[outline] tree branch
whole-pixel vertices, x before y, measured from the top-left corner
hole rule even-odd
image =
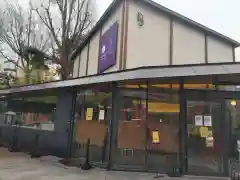
[[[13,5],[6,3],[5,10],[2,12],[0,7],[0,54],[8,62],[13,64],[17,67],[25,72],[29,72],[33,62],[30,62],[32,57],[30,56],[26,56],[26,47],[32,47],[41,48],[37,46],[45,41],[40,37],[38,40],[39,34],[37,33],[39,28],[36,27],[36,21],[34,20],[33,11],[31,8],[27,12],[23,11],[23,8],[17,4]],[[20,63],[16,62],[17,61],[13,59],[19,59]],[[48,44],[45,43],[44,46]]]
[[[5,10],[9,12],[2,17],[0,13],[0,43],[5,45],[20,59],[22,68],[26,71],[29,71],[31,56],[25,56],[25,48],[31,46],[47,53],[49,59],[53,62],[61,66],[61,73],[63,78],[68,77],[72,70],[73,66],[72,55],[81,43],[83,39],[91,28],[92,18],[90,10],[90,0],[56,0],[54,5],[51,0],[43,0],[46,2],[41,2],[38,6],[33,8],[32,4],[29,4],[30,9],[26,12],[29,14],[24,13],[20,6],[12,7]],[[11,56],[7,56],[4,58],[12,60]],[[40,21],[38,22],[34,19],[36,18]],[[56,20],[60,18],[60,21]]]
[[[9,62],[13,64],[22,70],[24,70],[24,68],[19,65],[16,61],[11,59],[5,55],[2,51],[0,51],[0,55],[5,58],[7,62]]]
[[[56,34],[55,29],[53,25],[53,21],[50,13],[50,2],[49,0],[48,7],[46,7],[42,4],[41,3],[41,7],[45,12],[45,16],[41,15],[41,13],[40,13],[38,8],[35,8],[35,11],[40,19],[41,19],[42,23],[44,23],[44,25],[48,28],[51,33],[52,37],[53,37],[55,42],[59,49],[61,46],[61,45]]]

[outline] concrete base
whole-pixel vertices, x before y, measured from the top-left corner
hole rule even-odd
[[[156,174],[149,173],[127,172],[121,171],[123,172],[115,171],[107,171],[103,169],[99,169],[97,168],[86,171],[81,170],[80,168],[72,167],[68,167],[61,164],[59,162],[60,159],[52,156],[42,157],[38,159],[32,159],[27,155],[23,153],[11,153],[6,149],[0,147],[0,180],[33,180],[31,179],[38,180],[43,180],[41,179],[48,180],[60,179],[77,180],[97,180],[95,179],[102,180],[155,180],[153,179],[166,180],[170,179],[177,180],[226,180],[229,178],[209,177],[185,176],[186,177],[174,178],[166,177],[165,175],[158,178],[154,178]]]

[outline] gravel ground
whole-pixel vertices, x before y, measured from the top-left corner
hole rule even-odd
[[[168,177],[160,178],[154,178],[156,174],[145,173],[123,172],[111,171],[107,171],[100,169],[94,169],[86,171],[82,171],[81,169],[73,167],[67,167],[59,163],[59,159],[55,157],[49,156],[38,159],[31,159],[28,155],[21,153],[9,153],[5,148],[0,148],[0,180],[55,180],[55,179],[59,180],[63,179],[64,180],[121,180],[152,180],[156,179],[163,180],[172,179]],[[227,180],[223,178],[185,177],[183,178],[174,178],[174,180],[211,180],[216,179],[221,180]]]

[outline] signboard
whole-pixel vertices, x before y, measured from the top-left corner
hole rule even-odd
[[[196,115],[195,118],[195,125],[198,126],[203,126],[203,116],[201,115]]]
[[[200,134],[200,136],[204,138],[208,137],[209,133],[208,127],[201,127],[199,128]]]
[[[87,108],[86,116],[86,120],[89,121],[93,120],[93,108]]]
[[[212,125],[212,117],[210,116],[204,116],[204,126],[211,127]]]
[[[155,144],[160,143],[159,134],[159,132],[157,131],[152,131],[152,140],[153,144]]]
[[[100,110],[99,113],[99,120],[104,120],[105,118],[105,110]]]
[[[119,26],[117,22],[116,22],[100,37],[99,48],[99,60],[98,58],[99,64],[99,73],[101,73],[108,69],[116,64],[117,47],[118,35],[118,26]]]
[[[212,147],[210,148],[214,147],[214,138],[212,137],[206,137],[206,147]]]

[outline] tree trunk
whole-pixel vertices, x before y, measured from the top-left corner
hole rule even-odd
[[[72,78],[71,73],[72,75],[73,63],[72,65],[73,61],[67,56],[63,55],[63,57],[59,59],[62,59],[62,62],[64,62],[63,65],[60,66],[62,66],[60,71],[61,73],[61,80],[65,80],[70,79]]]
[[[67,80],[68,78],[68,76],[63,73],[61,73],[61,80]]]
[[[24,86],[26,84],[27,85],[31,83],[30,74],[30,72],[26,72],[24,78],[25,78],[24,82],[25,80]]]
[[[71,79],[70,76],[70,74],[68,72],[64,71],[62,71],[61,74],[61,80],[66,80]]]
[[[38,71],[36,73],[37,79],[37,83],[42,83],[42,70],[40,69],[35,71]]]

